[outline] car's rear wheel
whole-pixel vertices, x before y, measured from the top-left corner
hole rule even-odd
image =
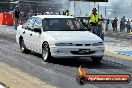
[[[45,62],[50,61],[51,57],[51,55],[49,45],[47,42],[44,42],[42,46],[42,57]]]
[[[103,58],[104,57],[91,57],[93,63],[99,64]]]
[[[19,43],[20,45],[20,51],[23,53],[28,53],[29,51],[26,47],[24,43],[24,40],[22,39],[21,38]]]

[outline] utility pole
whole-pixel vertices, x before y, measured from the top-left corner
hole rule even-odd
[[[75,2],[74,0],[74,16],[75,18],[75,12],[76,8],[75,7],[76,7]]]
[[[9,4],[11,4],[10,7],[11,5],[10,9],[12,12],[13,7],[12,3]],[[15,0],[10,0],[10,2],[12,2]]]
[[[98,2],[98,13],[100,13],[100,7]]]
[[[94,9],[95,7],[96,1],[95,3],[94,1]]]
[[[105,20],[107,16],[107,7],[105,2]]]

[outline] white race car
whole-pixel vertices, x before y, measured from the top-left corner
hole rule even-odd
[[[16,34],[16,40],[20,47],[21,52],[34,51],[34,52],[42,54],[43,59],[44,61],[48,61],[51,60],[52,57],[58,57],[56,58],[62,57],[60,58],[69,57],[91,57],[93,62],[100,62],[102,59],[104,55],[104,44],[101,38],[94,34],[88,31],[87,30],[77,19],[71,16],[55,15],[37,15],[39,16],[34,16],[30,19],[23,25],[18,26]]]

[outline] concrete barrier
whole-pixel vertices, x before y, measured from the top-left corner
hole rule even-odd
[[[13,14],[8,12],[9,13],[0,13],[0,25],[2,25],[13,26],[14,25],[13,20]]]

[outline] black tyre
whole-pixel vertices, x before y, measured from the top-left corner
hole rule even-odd
[[[31,51],[27,49],[24,43],[24,40],[22,39],[21,38],[19,43],[20,45],[20,51],[23,53],[29,53]]]
[[[93,63],[98,64],[100,63],[103,58],[104,57],[93,57],[91,58]]]
[[[51,60],[51,55],[49,45],[47,42],[44,42],[42,46],[42,59],[46,62]]]

